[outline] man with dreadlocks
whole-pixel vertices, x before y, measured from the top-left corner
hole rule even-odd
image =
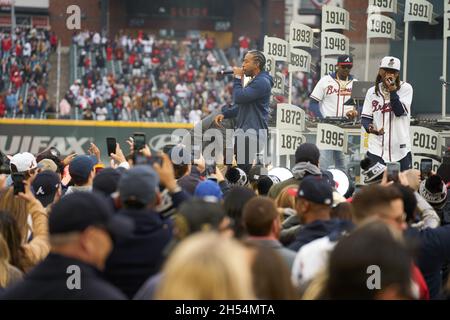
[[[271,94],[271,90],[274,84],[272,77],[265,69],[266,60],[263,53],[256,50],[252,50],[245,55],[241,69],[238,66],[233,68],[234,79],[233,94],[234,105],[230,108],[225,109],[214,119],[218,126],[224,119],[235,118],[235,126],[237,138],[237,142],[235,146],[236,157],[239,167],[248,173],[252,166],[252,162],[256,159],[256,153],[261,153],[267,144],[268,128],[269,106]],[[250,78],[249,82],[244,85],[244,75]],[[245,138],[245,144],[240,138]]]
[[[399,74],[401,66],[401,62],[398,58],[387,56],[382,59],[374,88],[370,88],[367,92],[361,116],[362,120],[362,124],[369,136],[369,142],[367,155],[373,163],[378,162],[384,164],[387,162],[399,162],[401,167],[401,172],[410,169],[412,165],[412,160],[410,140],[410,111],[413,95],[413,88],[409,83],[400,81]]]

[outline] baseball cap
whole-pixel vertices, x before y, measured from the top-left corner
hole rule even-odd
[[[28,152],[23,152],[25,153],[19,153],[14,155],[10,160],[10,168],[12,172],[25,172],[32,169],[36,168],[37,166],[36,158],[32,154]]]
[[[93,190],[96,191],[102,192],[103,194],[108,196],[117,191],[120,178],[121,178],[121,171],[111,168],[106,168],[97,173],[93,181]]]
[[[46,171],[57,172],[58,168],[54,161],[50,159],[44,159],[37,163],[39,164],[36,166],[44,171]]]
[[[272,168],[268,173],[269,177],[270,176],[276,177],[279,182],[275,182],[277,183],[285,181],[293,177],[293,175],[291,171],[289,169],[281,167],[274,167],[276,168]]]
[[[184,221],[185,233],[190,234],[200,231],[218,230],[221,223],[226,216],[225,211],[219,203],[213,203],[200,199],[193,198],[183,203],[178,210],[178,214],[182,221]],[[182,227],[180,223],[176,223],[178,228]]]
[[[54,205],[49,216],[49,235],[70,233],[71,232],[83,231],[90,226],[96,226],[105,228],[113,238],[118,237],[123,237],[131,234],[134,226],[132,221],[128,218],[120,215],[114,215],[111,207],[105,198],[98,194],[85,192],[68,194]]]
[[[222,200],[223,196],[223,194],[221,190],[219,185],[214,181],[210,180],[205,180],[207,181],[200,182],[195,189],[194,194],[194,196],[199,198],[214,197],[218,200]]]
[[[125,171],[122,175],[119,181],[118,186],[121,202],[131,201],[135,201],[140,203],[146,205],[155,200],[157,194],[157,190],[159,190],[159,177],[152,167],[145,165],[138,165],[129,170]]]
[[[387,56],[383,58],[380,63],[380,68],[392,69],[398,71],[400,71],[401,67],[401,63],[399,59],[395,57],[391,56]]]
[[[78,154],[70,163],[69,168],[69,172],[70,176],[75,177],[77,177],[81,179],[86,179],[88,178],[90,173],[94,167],[97,163],[97,160],[95,156],[79,155]]]
[[[296,163],[305,162],[309,162],[316,165],[318,164],[320,156],[320,152],[318,148],[315,144],[309,143],[302,143],[297,149],[295,153],[295,159]]]
[[[324,205],[331,206],[333,202],[333,191],[328,181],[318,176],[307,176],[302,180],[298,189],[297,197],[305,199],[314,203]]]
[[[337,60],[337,65],[348,65],[352,66],[353,64],[353,57],[349,55],[340,55]]]
[[[59,176],[54,172],[48,170],[39,173],[33,181],[32,185],[34,192],[35,197],[39,200],[44,207],[46,207],[53,202],[57,191],[61,183]]]

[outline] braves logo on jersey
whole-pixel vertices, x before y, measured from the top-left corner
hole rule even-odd
[[[373,101],[372,104],[372,112],[374,113],[380,111],[382,112],[380,113],[387,113],[392,111],[391,105],[390,102],[383,104],[381,104],[377,101]]]
[[[344,117],[348,111],[353,110],[353,105],[346,106],[345,102],[350,99],[352,91],[353,82],[358,80],[351,77],[348,81],[338,81],[334,74],[322,77],[315,87],[310,96],[313,99],[319,102],[321,114],[325,117]]]

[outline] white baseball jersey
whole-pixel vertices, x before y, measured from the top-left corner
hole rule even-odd
[[[376,130],[384,129],[384,135],[378,135],[370,134],[369,137],[368,151],[373,154],[380,157],[386,162],[396,162],[402,159],[411,151],[410,134],[410,111],[413,95],[413,87],[408,83],[402,81],[400,89],[397,92],[403,107],[405,114],[399,117],[396,116],[391,108],[390,99],[389,95],[385,98],[381,92],[381,88],[382,84],[380,84],[380,92],[378,96],[375,93],[375,86],[369,89],[367,92],[361,116],[368,119],[372,120],[373,125]]]
[[[358,81],[354,78],[352,78],[348,81],[338,81],[330,74],[323,77],[319,80],[310,96],[313,99],[319,102],[320,110],[321,114],[325,117],[345,117],[347,112],[355,108],[351,105],[344,106],[344,103],[351,98],[353,81]]]

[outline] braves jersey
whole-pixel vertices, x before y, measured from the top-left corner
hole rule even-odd
[[[353,81],[358,81],[350,76],[348,81],[341,81],[337,80],[335,74],[330,74],[323,77],[319,80],[310,96],[313,99],[319,102],[320,111],[323,117],[345,117],[347,112],[353,110],[353,106],[349,105],[345,106],[344,103],[350,99],[352,91]]]
[[[404,110],[404,114],[400,116],[395,115],[391,107],[389,93],[385,97],[381,92],[382,84],[380,84],[380,92],[378,96],[375,93],[375,86],[369,89],[367,92],[361,116],[370,120],[376,130],[384,129],[384,135],[369,134],[369,138],[368,151],[373,154],[380,157],[386,162],[396,162],[402,159],[411,151],[410,134],[410,111],[413,95],[413,87],[408,83],[402,81],[400,89],[397,92],[401,103]]]

